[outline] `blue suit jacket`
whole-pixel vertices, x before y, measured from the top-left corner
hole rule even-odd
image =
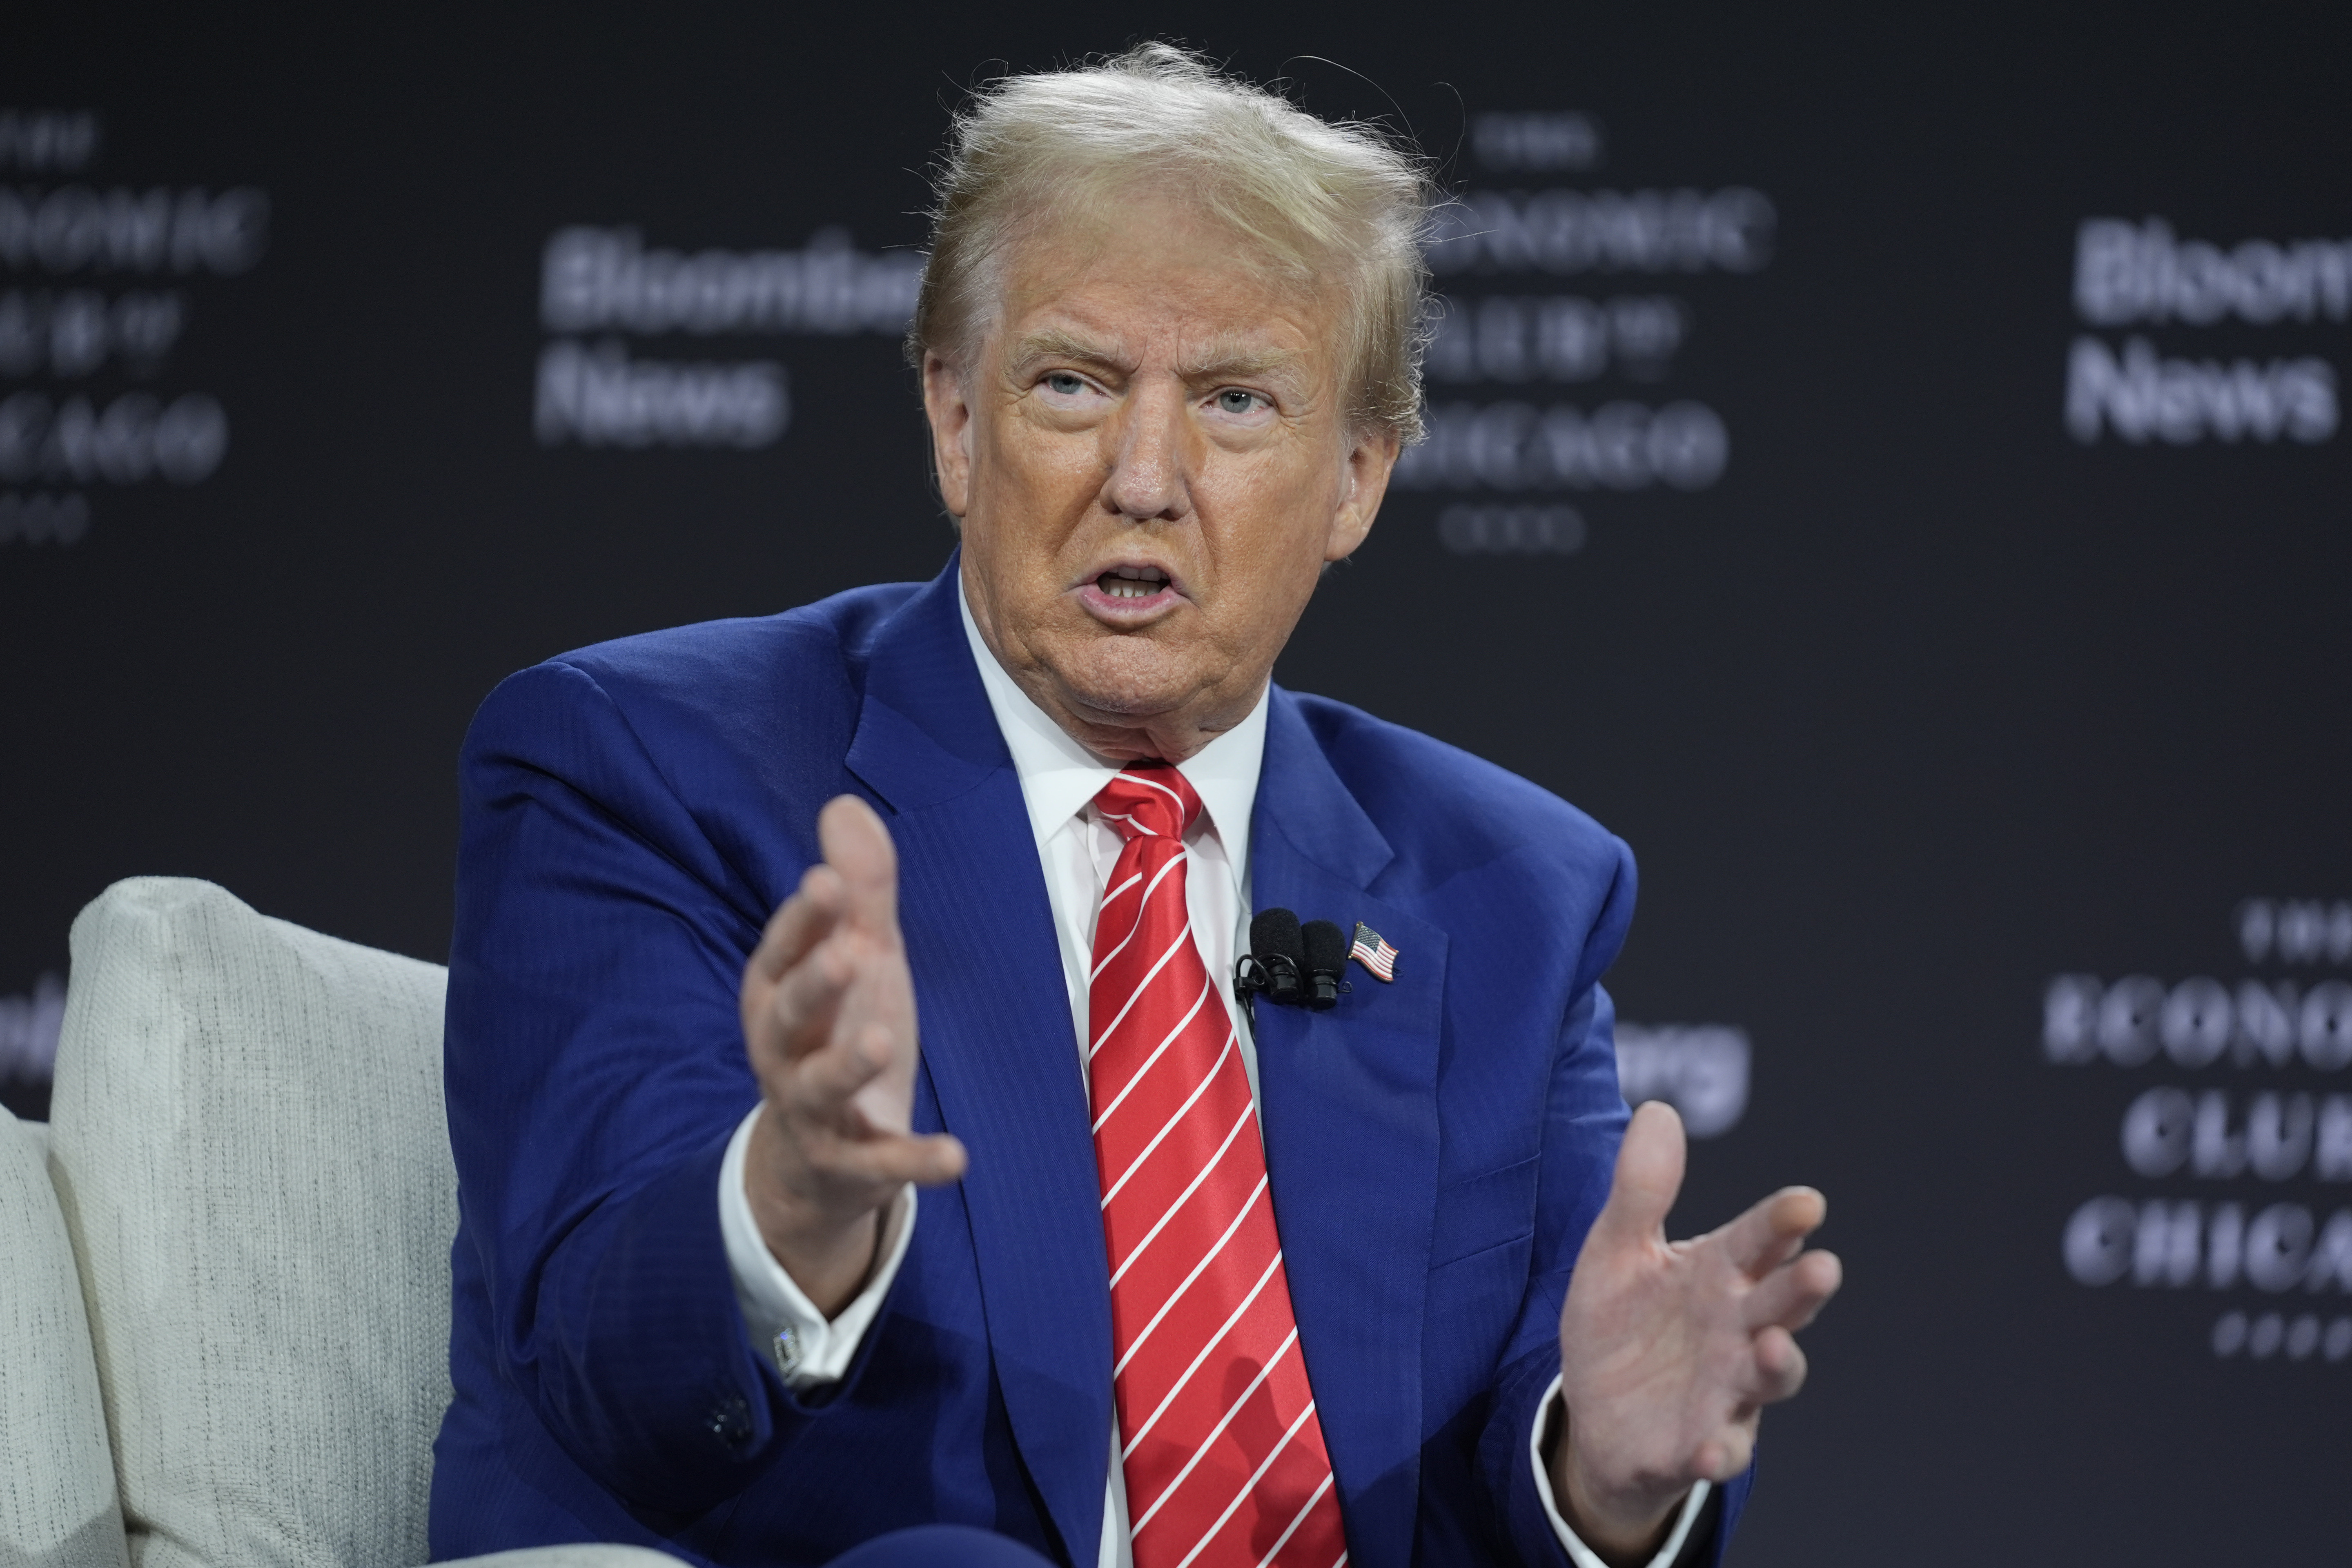
[[[1111,1334],[1096,1168],[1057,947],[1023,796],[958,620],[953,563],[930,584],[867,588],[773,617],[688,626],[589,648],[513,676],[485,703],[467,737],[446,1040],[447,1114],[461,1183],[451,1363],[456,1395],[437,1442],[431,1530],[436,1557],[587,1538],[654,1544],[700,1563],[815,1563],[887,1530],[938,1520],[988,1527],[1077,1565],[1095,1559],[1109,1448]],[[1251,842],[1255,903],[1379,930],[1402,953],[1393,984],[1361,976],[1330,1012],[1260,1007],[1257,1045],[1266,1159],[1296,1311],[1356,1563],[1564,1562],[1533,1491],[1527,1436],[1558,1363],[1557,1323],[1571,1263],[1604,1194],[1624,1120],[1601,973],[1620,948],[1633,900],[1625,847],[1559,799],[1478,759],[1338,704],[1275,689]],[[963,1182],[924,1195],[908,1256],[845,1379],[813,1397],[789,1392],[739,1318],[714,1196],[725,1143],[757,1096],[737,1020],[739,973],[768,916],[814,858],[818,806],[845,791],[874,803],[894,834],[923,1040],[914,1122],[959,1133],[971,1158]],[[1725,1499],[1720,1542],[1746,1481]]]

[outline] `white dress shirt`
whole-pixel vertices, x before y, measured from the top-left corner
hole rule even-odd
[[[1093,931],[1097,906],[1124,840],[1090,808],[1093,798],[1118,770],[1090,755],[1019,689],[982,640],[958,586],[965,634],[1019,777],[1041,862],[1068,989],[1076,1069],[1085,1075]],[[863,1292],[828,1321],[766,1248],[753,1220],[744,1183],[745,1152],[759,1107],[738,1126],[724,1158],[719,1198],[722,1231],[744,1321],[755,1342],[770,1347],[789,1386],[800,1391],[839,1381],[877,1314],[903,1259],[915,1223],[916,1199],[911,1186],[894,1203],[885,1221],[877,1268]],[[1185,835],[1187,902],[1192,933],[1210,974],[1226,977],[1247,940],[1249,829],[1263,758],[1268,700],[1264,693],[1247,718],[1178,766],[1203,803],[1202,816]],[[1109,1448],[1099,1568],[1132,1568],[1127,1502],[1115,1423]],[[1540,1444],[1560,1387],[1557,1379],[1539,1410],[1528,1447],[1538,1491],[1564,1548],[1578,1568],[1605,1568],[1569,1527],[1555,1504]],[[1708,1487],[1696,1485],[1650,1568],[1672,1564],[1703,1505]],[[1235,1022],[1243,1061],[1255,1099],[1258,1069],[1251,1033],[1227,985],[1218,992]]]

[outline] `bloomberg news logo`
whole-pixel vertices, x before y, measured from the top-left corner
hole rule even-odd
[[[1528,175],[1582,175],[1602,161],[1600,126],[1584,113],[1488,113],[1474,121],[1473,149],[1488,180],[1440,211],[1425,256],[1438,286],[1425,363],[1428,440],[1402,453],[1392,481],[1399,489],[1461,495],[1439,515],[1440,542],[1454,553],[1571,554],[1586,542],[1587,524],[1571,495],[1707,489],[1722,477],[1731,444],[1724,419],[1706,402],[1665,392],[1699,319],[1689,299],[1666,286],[1675,279],[1756,274],[1771,260],[1779,216],[1767,195],[1745,186],[1618,189],[1538,184]]]
[[[2084,1287],[2212,1293],[2222,1308],[2210,1328],[2210,1351],[2219,1357],[2345,1363],[2352,1352],[2352,900],[2252,898],[2237,909],[2232,931],[2248,972],[2239,977],[2063,974],[2051,980],[2044,994],[2043,1047],[2047,1061],[2067,1069],[2118,1071],[2124,1094],[2112,1145],[2143,1189],[2092,1195],[2074,1209],[2060,1247],[2066,1270]]]
[[[2352,239],[2246,240],[2229,247],[2201,239],[2179,239],[2168,220],[2152,216],[2138,224],[2105,217],[2085,220],[2078,229],[2074,289],[2075,308],[2083,321],[2096,328],[2141,328],[2119,342],[2090,332],[2076,336],[2069,352],[2064,418],[2071,437],[2088,445],[2109,434],[2129,444],[2326,442],[2336,432],[2340,418],[2337,377],[2330,363],[2310,353],[2221,356],[2163,353],[2147,332],[2160,327],[2218,329],[2235,323],[2270,333],[2344,322],[2352,315]]]
[[[819,230],[802,248],[746,251],[648,247],[636,228],[574,226],[552,234],[543,251],[540,314],[552,338],[542,347],[536,375],[533,427],[541,446],[760,448],[774,444],[789,427],[791,405],[787,367],[774,360],[642,355],[630,339],[718,339],[792,334],[901,336],[911,318],[924,263],[909,251],[861,252],[839,226]]]

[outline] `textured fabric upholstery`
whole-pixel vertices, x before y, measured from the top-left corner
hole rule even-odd
[[[678,1559],[640,1547],[614,1544],[574,1543],[512,1551],[446,1562],[444,1568],[678,1568]]]
[[[72,930],[72,973],[52,1105],[52,1169],[82,1274],[132,1560],[146,1567],[422,1563],[425,1557],[430,1442],[447,1401],[448,1249],[457,1220],[439,1073],[444,973],[436,966],[341,942],[258,915],[215,885],[171,878],[119,882],[84,910]]]
[[[122,1568],[126,1547],[81,1289],[65,1226],[45,1166],[42,1124],[23,1123],[0,1109],[0,1564],[7,1568]]]

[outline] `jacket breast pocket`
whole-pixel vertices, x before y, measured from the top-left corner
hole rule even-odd
[[[1528,1238],[1533,1233],[1538,1158],[1533,1158],[1440,1186],[1435,1197],[1430,1268],[1433,1270],[1484,1251]]]

